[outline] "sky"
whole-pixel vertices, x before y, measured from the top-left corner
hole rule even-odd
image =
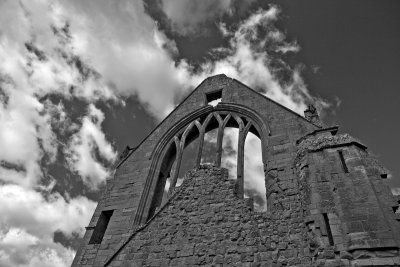
[[[349,133],[365,144],[391,172],[388,181],[394,192],[400,187],[400,167],[398,153],[400,146],[400,93],[397,79],[400,75],[400,3],[396,1],[311,1],[166,0],[148,1],[64,0],[0,0],[0,266],[69,266],[107,180],[112,178],[113,165],[126,145],[135,146],[186,96],[206,77],[221,73],[237,79],[301,115],[308,103],[315,103],[326,126],[339,125],[340,131]],[[260,163],[259,139],[250,135],[246,143],[247,178],[247,188],[250,195],[260,187]],[[224,166],[234,171],[235,131],[231,129],[224,140],[225,151]],[[215,140],[211,133],[206,139],[211,145]]]

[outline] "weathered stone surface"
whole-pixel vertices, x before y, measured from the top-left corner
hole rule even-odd
[[[239,82],[224,75],[218,75],[207,79],[194,91],[141,143],[133,149],[128,147],[121,155],[114,178],[108,181],[107,186],[90,222],[72,266],[400,266],[399,250],[400,244],[400,234],[399,199],[395,199],[385,182],[388,172],[360,142],[347,134],[337,134],[338,127],[323,128],[314,109],[310,106],[306,112],[306,119],[248,88]],[[202,149],[198,150],[195,168],[186,175],[182,185],[171,189],[167,197],[162,198],[165,181],[171,171],[173,159],[179,160],[186,141],[196,137],[203,138],[206,131],[218,129],[218,136],[222,136],[224,127],[239,126],[238,180],[229,180],[227,170],[219,168],[222,148],[222,138],[217,139],[216,166],[199,165]],[[268,210],[264,212],[254,212],[251,199],[243,199],[243,148],[246,135],[250,130],[261,138]],[[207,101],[217,96],[222,98],[221,103],[214,107],[207,105]],[[98,236],[93,243],[89,242],[92,236]],[[111,218],[104,216],[113,210]]]

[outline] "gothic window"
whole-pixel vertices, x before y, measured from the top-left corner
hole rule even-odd
[[[254,207],[256,211],[266,211],[266,198],[261,145],[260,134],[251,121],[247,118],[243,116],[241,117],[233,113],[223,112],[215,112],[203,116],[192,122],[178,133],[170,143],[166,151],[162,160],[156,187],[153,195],[148,217],[149,220],[155,213],[157,209],[164,205],[170,195],[183,181],[186,172],[203,164],[210,164],[216,166],[221,166],[228,169],[230,179],[237,179],[238,192],[238,196],[242,198],[252,198],[254,202]],[[222,95],[221,90],[206,95],[208,101],[213,101]]]

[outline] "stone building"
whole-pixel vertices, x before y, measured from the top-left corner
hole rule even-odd
[[[114,178],[109,181],[101,199],[89,224],[72,266],[284,266],[399,266],[400,228],[399,199],[393,196],[385,180],[389,173],[367,150],[366,146],[347,134],[338,133],[338,126],[324,127],[320,122],[315,108],[310,105],[303,117],[249,88],[236,80],[220,74],[206,79],[134,149],[127,147],[116,166]],[[244,197],[244,144],[246,136],[250,131],[261,139],[267,203],[267,212],[254,211],[252,200]],[[237,179],[229,179],[227,170],[221,167],[221,158],[223,134],[225,127],[235,127],[239,129],[237,165]],[[182,184],[178,188],[177,181],[183,149],[196,138],[199,144],[193,170],[186,173]],[[218,128],[217,146],[214,165],[200,165],[205,132]],[[171,185],[167,194],[163,194],[167,178]],[[217,105],[209,105],[215,100],[221,100]]]

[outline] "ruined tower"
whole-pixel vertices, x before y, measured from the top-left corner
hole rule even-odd
[[[83,237],[81,246],[77,253],[72,266],[321,266],[400,266],[399,250],[400,246],[400,224],[399,203],[386,184],[387,172],[367,150],[366,146],[347,134],[338,133],[338,127],[324,127],[320,122],[315,107],[309,106],[303,117],[258,93],[236,80],[221,74],[205,80],[135,148],[127,147],[116,166],[114,178],[107,182],[107,186]],[[245,138],[250,131],[261,139],[267,203],[267,212],[253,211],[252,200],[243,198],[244,164],[243,154]],[[237,179],[229,179],[227,170],[221,167],[221,158],[223,134],[225,127],[235,127],[239,129],[237,165]],[[178,188],[177,181],[183,149],[198,137],[199,143],[195,163],[192,170],[186,174],[182,184]],[[205,133],[218,128],[216,156],[214,166],[200,164]],[[163,199],[163,193],[167,177],[171,184],[168,194]],[[209,105],[215,100],[221,100],[217,105]]]

